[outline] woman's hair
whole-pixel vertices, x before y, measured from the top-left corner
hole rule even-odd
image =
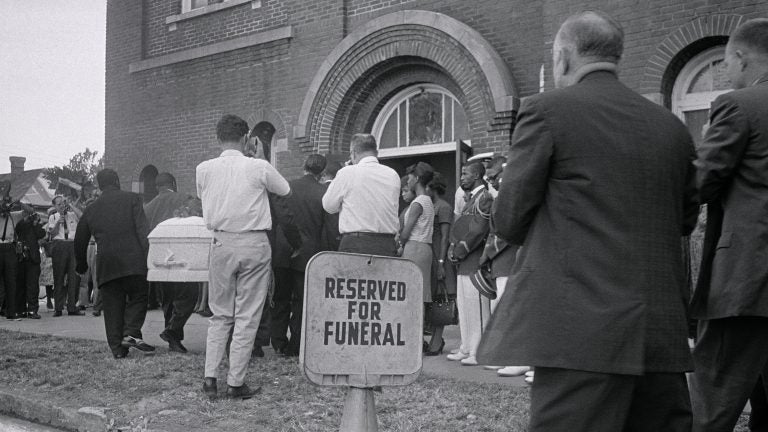
[[[410,174],[416,176],[418,183],[425,187],[432,181],[434,174],[434,169],[428,163],[422,162],[418,162],[409,173]]]
[[[433,191],[438,195],[441,196],[445,194],[447,187],[445,180],[442,174],[438,172],[434,172],[431,181],[427,185],[428,188]]]

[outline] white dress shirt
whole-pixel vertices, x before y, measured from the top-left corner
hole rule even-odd
[[[289,184],[274,167],[264,160],[245,157],[239,150],[226,150],[221,153],[220,157],[203,162],[196,167],[197,192],[202,201],[203,217],[207,228],[211,230],[239,233],[253,231],[268,230],[272,228],[272,222],[267,193],[271,192],[281,196],[287,195],[290,191]]]
[[[65,240],[72,241],[74,238],[79,218],[72,210],[65,215],[66,227],[61,225],[57,225],[62,216],[58,212],[49,216],[48,225],[50,227],[54,227],[50,232],[52,235],[52,239],[57,240]]]
[[[400,187],[400,179],[397,173],[392,169],[379,163],[377,157],[369,156],[363,158],[355,165],[344,167],[340,169],[324,195],[322,201],[324,209],[330,213],[340,213],[339,220],[339,232],[342,234],[354,232],[364,232],[390,234],[395,234],[399,229],[398,208],[398,202]]]

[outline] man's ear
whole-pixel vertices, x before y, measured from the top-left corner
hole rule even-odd
[[[749,56],[745,52],[740,49],[736,49],[734,53],[734,57],[736,58],[739,63],[741,72],[742,71],[744,71],[748,65],[749,61]]]
[[[569,48],[564,46],[560,48],[559,62],[560,61],[562,69],[562,75],[566,75],[570,72],[571,66],[571,52]]]

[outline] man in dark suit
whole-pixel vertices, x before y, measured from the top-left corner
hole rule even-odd
[[[584,12],[568,18],[558,32],[553,45],[555,86],[559,89],[525,98],[520,107],[493,216],[498,236],[521,247],[510,281],[510,290],[502,297],[481,345],[479,359],[488,364],[521,364],[536,367],[531,396],[530,431],[689,431],[691,426],[690,402],[684,373],[693,367],[687,341],[685,270],[680,238],[692,230],[697,211],[693,182],[693,142],[686,128],[672,113],[631,91],[617,79],[616,70],[623,51],[623,28],[611,18],[599,12]]]
[[[41,317],[38,313],[39,301],[38,303],[40,267],[41,258],[40,253],[39,240],[45,237],[45,232],[38,214],[31,208],[27,208],[24,213],[24,218],[16,224],[15,230],[17,239],[23,246],[23,254],[19,259],[18,268],[17,291],[18,313],[25,317],[33,319],[40,319]]]
[[[79,274],[87,272],[87,251],[90,238],[94,237],[98,245],[97,264],[98,269],[97,280],[101,292],[107,341],[115,358],[124,358],[131,347],[147,352],[155,351],[153,347],[143,341],[141,331],[147,311],[147,286],[146,282],[148,243],[148,227],[141,196],[131,192],[121,191],[116,171],[106,168],[97,173],[97,181],[102,192],[102,196],[87,207],[78,223],[74,241],[76,268]]]
[[[164,315],[165,328],[160,334],[161,338],[169,344],[169,350],[174,352],[187,353],[187,349],[181,342],[184,338],[184,326],[193,312],[197,300],[198,282],[155,282]],[[185,205],[190,198],[188,194],[178,193],[176,182],[172,174],[163,171],[156,178],[156,184],[159,194],[143,207],[148,220],[150,233],[160,223],[174,217],[174,212]]]
[[[745,404],[760,375],[768,371],[768,225],[768,121],[768,19],[754,19],[743,24],[730,36],[725,55],[726,73],[735,90],[718,97],[712,104],[709,127],[697,152],[697,181],[701,202],[723,210],[718,226],[708,226],[701,274],[692,305],[693,317],[699,319],[698,338],[694,353],[695,371],[691,380],[692,403],[694,414],[694,431],[729,431],[733,429]]]
[[[288,202],[301,236],[301,247],[294,252],[290,258],[290,291],[286,292],[281,285],[276,286],[282,292],[275,292],[275,307],[276,315],[273,320],[277,334],[285,335],[287,325],[290,329],[290,338],[282,351],[286,356],[298,356],[300,347],[304,286],[304,276],[307,263],[312,256],[324,249],[323,239],[328,216],[322,205],[322,198],[326,191],[327,187],[319,182],[320,177],[326,165],[326,160],[324,156],[317,154],[307,156],[304,166],[304,176],[289,182],[291,188],[293,192]]]

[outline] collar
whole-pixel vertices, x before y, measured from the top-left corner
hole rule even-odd
[[[768,73],[765,74],[757,78],[750,86],[753,86],[761,84],[768,82]]]
[[[160,195],[175,192],[171,189],[162,189],[158,191],[159,196]]]
[[[360,159],[360,160],[357,165],[368,164],[378,164],[379,162],[376,156],[367,156]]]
[[[476,195],[479,191],[485,188],[485,186],[483,183],[475,188],[470,192],[470,199]]]
[[[232,149],[228,149],[223,151],[220,155],[220,157],[227,157],[240,156],[244,156],[242,152],[238,150]]]
[[[598,62],[594,63],[591,63],[583,66],[576,71],[574,75],[573,82],[578,83],[582,81],[586,76],[592,73],[600,71],[609,72],[613,74],[613,75],[617,75],[617,65],[613,63],[607,62]]]

